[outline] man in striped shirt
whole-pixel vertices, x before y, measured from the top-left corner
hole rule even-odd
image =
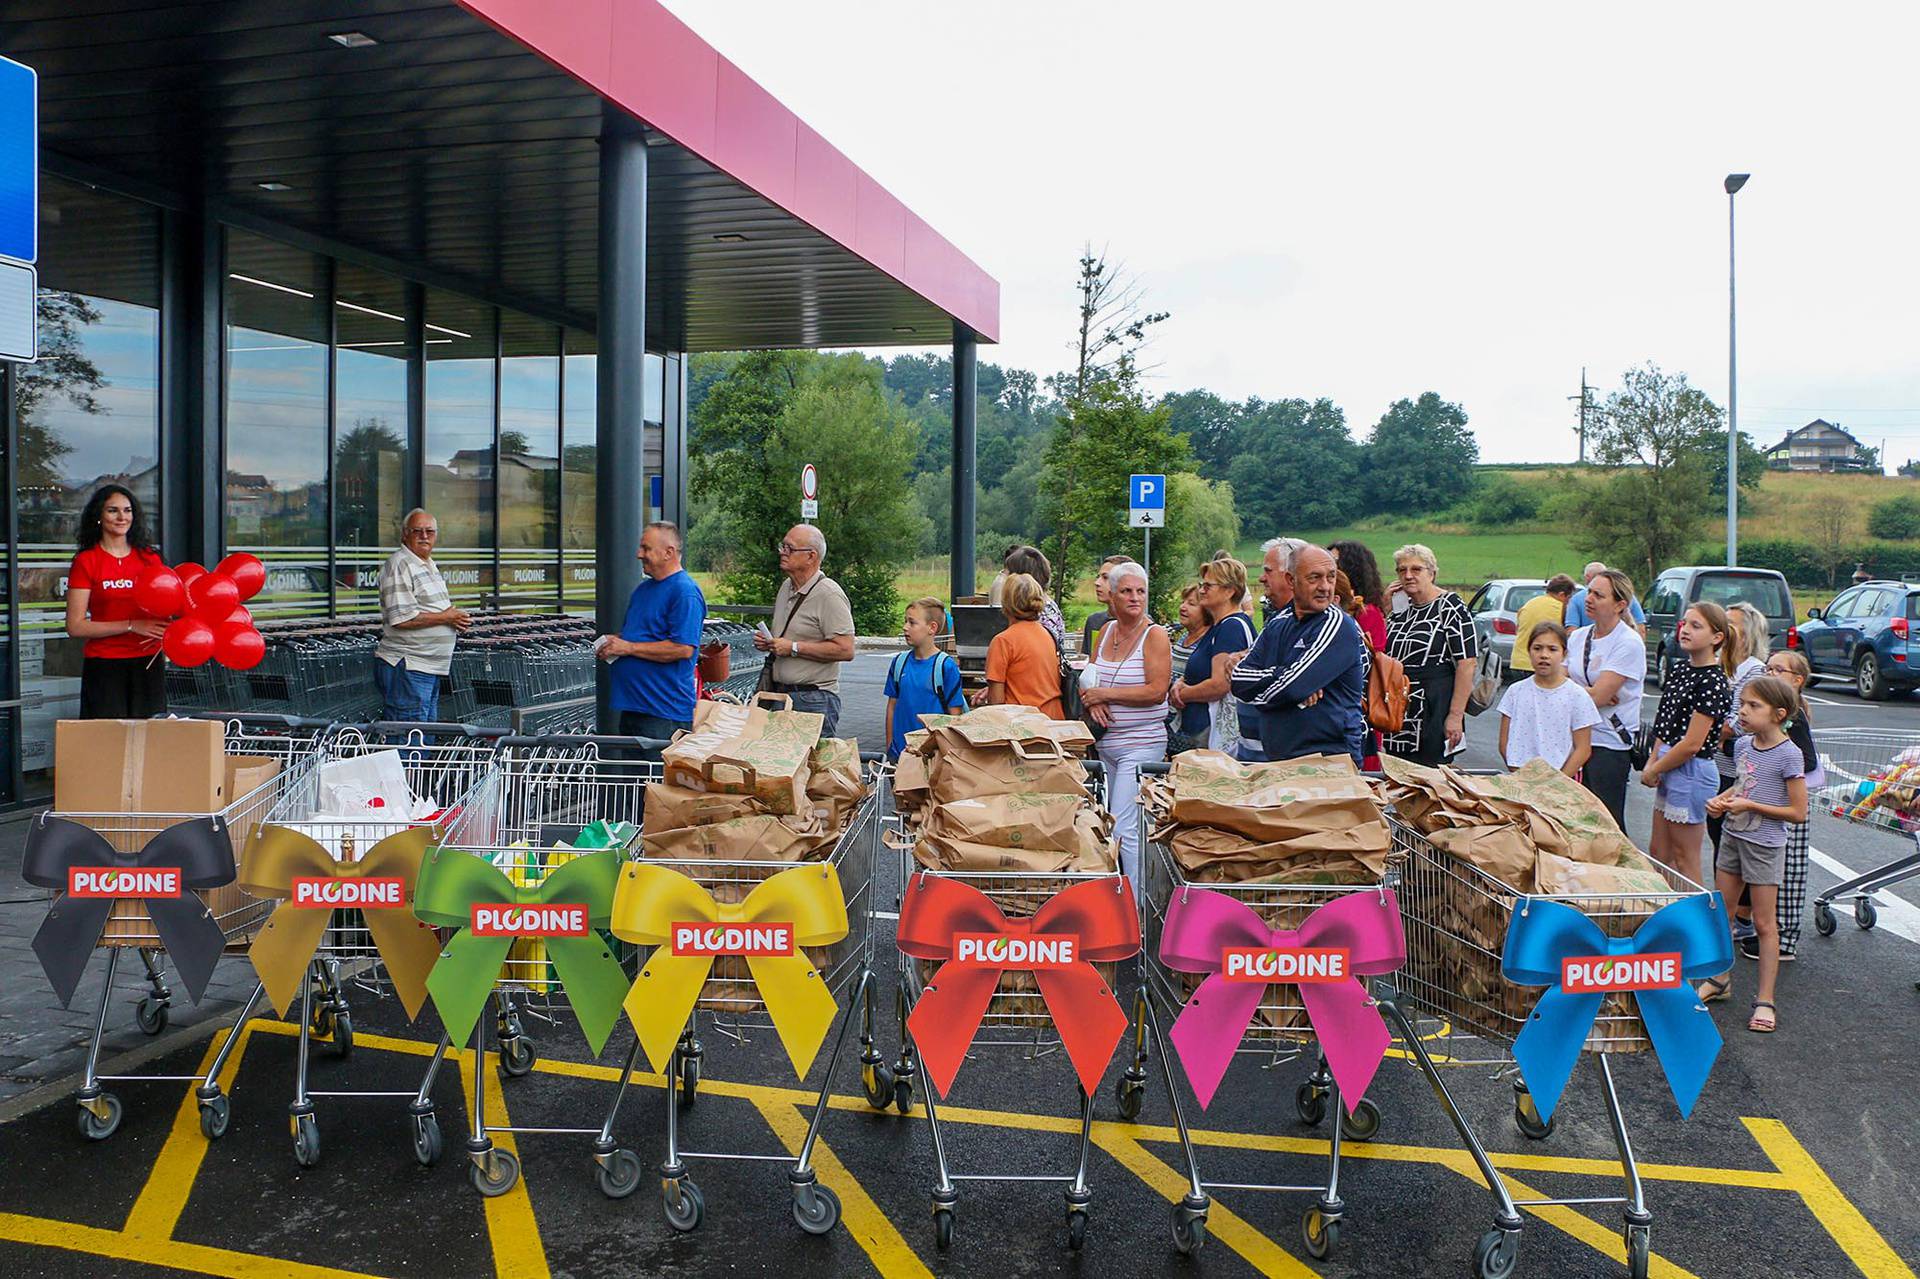
[[[1355,621],[1337,606],[1335,558],[1321,548],[1307,544],[1293,553],[1291,607],[1279,608],[1233,673],[1231,684],[1235,698],[1259,710],[1264,759],[1274,761],[1314,754],[1350,754],[1358,765],[1364,759],[1366,744],[1364,708],[1369,659],[1364,639]],[[1269,548],[1263,581],[1272,600],[1274,581],[1282,575],[1282,547]]]
[[[439,682],[449,671],[457,635],[471,626],[468,613],[452,604],[446,582],[432,559],[438,533],[437,520],[426,510],[415,507],[403,521],[402,546],[391,555],[378,576],[383,630],[374,652],[374,677],[383,701],[382,718],[389,721],[430,722],[438,719]]]

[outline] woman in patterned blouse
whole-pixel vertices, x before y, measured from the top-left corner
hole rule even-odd
[[[1399,548],[1394,557],[1396,580],[1392,593],[1405,595],[1409,606],[1388,618],[1388,654],[1404,664],[1411,688],[1401,731],[1381,736],[1382,752],[1428,766],[1437,766],[1464,746],[1465,708],[1474,680],[1478,644],[1472,616],[1457,594],[1437,587],[1437,560],[1428,546],[1413,544]]]

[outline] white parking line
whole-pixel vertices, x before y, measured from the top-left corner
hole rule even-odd
[[[1878,914],[1876,929],[1888,931],[1920,945],[1920,909],[1889,892],[1881,892],[1875,898]],[[1835,876],[1837,881],[1851,880],[1861,873],[1818,849],[1809,847],[1809,860]],[[1844,928],[1851,917],[1852,905],[1850,900],[1834,902],[1835,913],[1841,916]]]

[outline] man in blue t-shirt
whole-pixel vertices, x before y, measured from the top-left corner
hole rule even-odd
[[[621,734],[665,741],[676,731],[691,728],[695,698],[695,661],[706,614],[703,592],[682,567],[681,533],[671,521],[647,524],[638,553],[646,575],[633,592],[620,635],[602,635],[595,643],[600,658],[611,662],[611,706],[618,711]],[[658,760],[659,751],[648,751],[643,757]]]

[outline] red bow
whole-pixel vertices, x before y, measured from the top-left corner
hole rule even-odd
[[[1131,884],[1123,877],[1083,881],[1053,896],[1029,919],[1008,919],[985,894],[963,882],[919,872],[910,879],[897,926],[898,949],[912,958],[946,961],[931,979],[907,1022],[932,1081],[945,1097],[979,1027],[1003,970],[1031,966],[1014,958],[999,963],[989,954],[961,959],[957,954],[962,938],[988,936],[1023,940],[1072,941],[1072,961],[1033,969],[1038,988],[1086,1093],[1093,1094],[1127,1025],[1127,1015],[1092,963],[1117,961],[1139,953],[1141,937]]]

